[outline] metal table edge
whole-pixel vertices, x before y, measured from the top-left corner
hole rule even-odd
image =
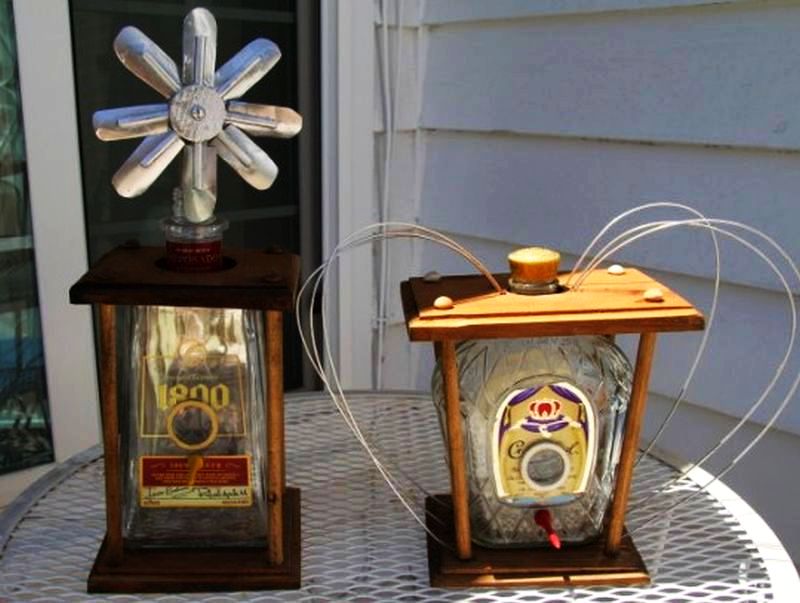
[[[776,601],[789,600],[783,597],[795,594],[800,587],[800,578],[793,561],[775,533],[753,507],[728,486],[700,467],[694,467],[686,475],[698,485],[710,484],[706,487],[707,492],[723,505],[739,521],[741,526],[756,547],[765,564]],[[59,463],[20,493],[0,515],[0,559],[3,554],[15,528],[27,513],[43,496],[84,467],[102,457],[102,446],[97,444]],[[351,399],[383,396],[430,401],[430,393],[418,390],[349,390],[344,393]],[[687,467],[685,462],[674,455],[655,447],[649,454],[660,461],[680,471]],[[318,399],[328,397],[325,392],[315,391],[288,392],[285,397],[287,403]]]
[[[57,464],[27,487],[18,495],[0,515],[0,557],[2,557],[12,533],[17,525],[28,512],[45,495],[82,468],[102,457],[102,445],[97,444]]]
[[[101,444],[97,444],[76,454],[61,462],[57,463],[48,471],[23,490],[8,506],[0,515],[0,557],[2,557],[12,533],[17,525],[32,507],[46,494],[85,466],[99,459],[103,453]],[[377,392],[369,390],[348,390],[345,394],[349,397],[364,398],[377,394],[395,396],[406,398],[412,397],[422,400],[430,400],[430,395],[423,391],[415,390],[391,390],[383,392]],[[286,392],[285,402],[302,402],[306,400],[315,400],[326,396],[324,392],[315,391]]]

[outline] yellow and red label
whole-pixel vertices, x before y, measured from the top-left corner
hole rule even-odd
[[[139,502],[142,507],[154,508],[199,507],[246,507],[252,505],[251,460],[250,455],[224,456],[213,456],[191,455],[189,456],[144,456],[139,458]]]

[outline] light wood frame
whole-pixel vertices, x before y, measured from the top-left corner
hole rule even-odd
[[[597,270],[588,275],[583,287],[551,295],[527,296],[495,291],[482,276],[454,276],[431,282],[416,278],[403,283],[401,289],[408,333],[411,341],[432,341],[442,371],[446,433],[451,485],[453,537],[457,559],[464,563],[462,568],[429,538],[429,559],[432,583],[442,586],[503,586],[503,580],[498,577],[503,571],[514,573],[513,585],[554,583],[608,584],[610,580],[625,583],[640,583],[647,580],[646,571],[632,542],[624,533],[624,521],[635,458],[645,410],[648,387],[658,332],[699,330],[704,327],[704,317],[691,303],[640,271],[629,268],[623,275],[612,275],[603,270]],[[474,339],[583,335],[615,335],[621,333],[639,333],[639,342],[621,452],[602,550],[609,560],[605,568],[601,557],[582,555],[594,565],[581,571],[559,567],[536,567],[544,555],[532,555],[529,576],[518,576],[520,568],[503,556],[481,549],[481,564],[475,561],[469,516],[469,491],[461,412],[456,346],[459,341]],[[643,292],[655,288],[662,290],[662,300],[647,301]],[[437,308],[433,301],[443,295],[454,301]],[[624,556],[625,571],[620,571],[620,564],[611,559]],[[497,275],[500,284],[507,285],[507,275]],[[560,550],[559,555],[569,557],[569,552]]]

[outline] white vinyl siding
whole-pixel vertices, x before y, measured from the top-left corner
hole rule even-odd
[[[494,270],[504,270],[506,252],[521,245],[542,244],[560,249],[569,267],[598,229],[619,212],[648,201],[684,201],[711,216],[743,221],[767,232],[800,260],[800,121],[796,104],[800,94],[800,3],[783,1],[597,0],[523,1],[425,0],[403,3],[398,88],[393,100],[398,108],[390,173],[389,207],[392,220],[415,220],[448,233],[472,249]],[[788,334],[788,308],[779,283],[759,259],[727,240],[723,245],[723,284],[718,318],[707,355],[662,446],[690,460],[716,442],[749,407],[782,355]],[[791,478],[800,450],[800,407],[795,400],[773,431],[726,480],[762,513],[796,558],[800,560],[800,518],[792,501],[800,498],[800,485]],[[407,343],[398,296],[398,281],[427,271],[470,272],[470,266],[450,252],[417,243],[390,243],[390,293],[384,386],[428,389],[431,366],[430,346]],[[708,233],[672,231],[639,243],[616,256],[618,262],[640,265],[707,310],[711,299],[713,252]],[[659,336],[647,429],[651,434],[682,383],[700,335],[684,334]],[[385,141],[380,63],[383,40],[380,0],[374,1],[376,55],[374,83],[374,208],[380,199]],[[386,6],[392,71],[397,47],[397,5],[390,0]],[[768,417],[779,399],[772,397],[742,431],[752,436]],[[721,455],[729,460],[744,441],[740,438]],[[790,379],[782,379],[777,390],[785,393]],[[625,337],[623,344],[631,353],[633,341]]]

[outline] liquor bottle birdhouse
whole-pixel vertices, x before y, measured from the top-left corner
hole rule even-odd
[[[300,491],[285,486],[283,404],[283,312],[292,309],[299,270],[298,257],[288,253],[221,247],[226,222],[214,216],[217,154],[257,189],[269,188],[277,174],[277,167],[247,135],[289,137],[301,130],[301,117],[290,109],[237,101],[281,56],[273,42],[258,38],[215,71],[216,23],[208,10],[195,8],[184,20],[182,70],[137,28],[125,27],[113,43],[122,64],[168,99],[162,104],[99,111],[93,116],[96,133],[103,141],[146,136],[112,180],[120,196],[135,196],[143,192],[183,149],[183,182],[174,199],[172,215],[164,220],[165,247],[143,247],[133,243],[110,251],[69,290],[72,304],[93,304],[99,313],[100,394],[103,426],[107,532],[88,581],[89,592],[146,592],[296,588],[300,586]]]
[[[640,271],[616,266],[582,274],[579,287],[566,287],[558,272],[559,254],[544,248],[528,248],[510,254],[511,275],[497,275],[495,289],[483,275],[410,279],[402,284],[403,305],[410,340],[434,342],[437,362],[433,380],[433,396],[442,419],[451,479],[451,495],[427,499],[428,548],[431,585],[458,587],[480,586],[501,587],[648,583],[648,572],[623,524],[644,411],[656,337],[658,332],[702,330],[705,319],[689,302]],[[616,334],[639,334],[638,350],[633,368],[613,340]]]

